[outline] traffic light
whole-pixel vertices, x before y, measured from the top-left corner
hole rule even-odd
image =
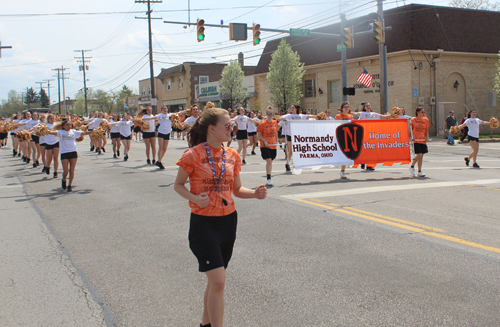
[[[254,46],[259,44],[261,40],[260,37],[260,24],[253,24],[253,44]]]
[[[383,25],[381,21],[377,21],[373,23],[373,31],[375,35],[374,39],[378,42],[376,43],[383,43],[383,32],[382,27],[383,29]]]
[[[352,48],[353,46],[352,32],[352,28],[343,28],[342,33],[342,39],[343,45],[347,48]]]
[[[198,42],[204,41],[205,37],[204,31],[205,33],[205,26],[204,28],[205,21],[202,19],[197,19],[197,38]]]

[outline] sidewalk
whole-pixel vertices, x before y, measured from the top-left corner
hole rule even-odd
[[[49,224],[27,196],[17,174],[22,174],[22,161],[7,156],[12,153],[10,149],[0,149],[0,224],[0,323],[1,327],[23,326],[112,326],[114,319],[99,305],[97,296],[82,271],[75,267],[70,256],[53,233]]]

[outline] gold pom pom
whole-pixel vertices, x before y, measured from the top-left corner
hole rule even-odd
[[[100,123],[100,128],[101,128],[105,131],[110,132],[111,127],[108,123],[103,120],[101,120]]]
[[[453,126],[451,127],[450,128],[450,132],[452,135],[456,135],[455,136],[460,134],[460,128],[457,126]]]
[[[38,136],[43,136],[48,135],[49,131],[47,126],[45,125],[37,125],[34,129],[35,134]]]
[[[146,122],[143,122],[142,127],[141,125],[141,130],[149,130],[150,128],[150,123]]]
[[[215,105],[210,101],[208,101],[205,106],[205,109],[215,108]]]
[[[391,110],[390,114],[390,118],[392,119],[396,119],[399,118],[400,115],[403,115],[403,110],[401,108],[397,107],[393,107]]]
[[[261,112],[258,112],[257,114],[257,118],[261,120],[265,119],[264,118]]]
[[[500,123],[498,119],[496,117],[492,117],[489,121],[490,122],[490,126],[494,129],[496,129],[500,127]]]
[[[327,117],[325,113],[323,112],[321,112],[317,114],[316,119],[317,120],[326,120]]]
[[[82,135],[78,138],[74,140],[77,142],[80,142],[84,140],[84,134],[81,134]]]

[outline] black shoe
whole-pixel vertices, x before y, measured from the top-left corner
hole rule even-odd
[[[91,146],[90,151],[94,151],[94,146]]]
[[[103,150],[101,151],[105,153],[106,152],[104,146],[101,150]]]
[[[32,166],[34,167],[32,168],[36,168],[37,166],[35,161]]]
[[[118,149],[117,151],[117,155],[119,158],[120,154],[120,151]]]
[[[117,158],[116,152],[113,156],[113,158]]]
[[[30,158],[27,158],[26,161],[27,164],[31,163],[30,162]]]
[[[128,159],[128,155],[125,155],[124,160],[125,161],[129,160]]]
[[[67,191],[70,192],[72,191],[72,187],[70,184],[67,188]]]
[[[373,171],[376,169],[372,167],[366,167],[366,170]]]
[[[476,163],[474,163],[473,166],[475,168],[480,168],[480,166]]]
[[[17,154],[17,151],[13,150],[13,156],[14,158]]]
[[[157,162],[157,165],[160,169],[164,170],[162,169],[166,169],[165,168],[161,162]]]
[[[147,159],[147,164],[150,165],[151,163],[150,159]]]
[[[56,172],[54,172],[53,175],[54,178],[57,178],[58,177],[58,173]]]
[[[65,190],[66,190],[66,180],[63,179],[62,182],[62,189]]]
[[[242,160],[241,164],[244,165],[246,164],[246,161],[244,160]]]
[[[360,168],[363,169],[365,169],[365,164],[361,164]]]
[[[156,164],[156,160],[154,158],[152,161],[153,166],[154,165]]]
[[[464,158],[466,166],[469,166],[469,163],[470,161],[468,157],[466,157]]]
[[[18,156],[19,157],[21,157],[21,153],[19,151]]]
[[[252,155],[256,155],[255,151],[252,151],[251,153]]]
[[[44,166],[41,172],[44,173],[45,173],[46,167]]]
[[[45,171],[48,176],[50,173],[50,167],[46,167]]]
[[[291,171],[290,165],[289,164],[285,164],[285,167],[286,171]]]
[[[95,151],[98,153],[99,156],[101,153],[101,149],[97,150],[99,151]]]
[[[23,162],[26,162],[26,157],[24,155],[22,158]]]

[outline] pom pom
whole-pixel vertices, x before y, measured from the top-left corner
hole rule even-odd
[[[19,130],[21,131],[17,132],[15,136],[20,140],[20,141],[25,142],[31,141],[31,135],[28,131],[24,130]]]
[[[210,101],[208,101],[205,106],[205,109],[215,108],[215,105]]]
[[[80,142],[84,140],[84,134],[81,134],[82,135],[78,138],[74,140],[77,142]]]
[[[75,129],[79,129],[83,126],[83,122],[79,121],[75,121],[73,124],[73,126]]]
[[[489,121],[490,122],[490,126],[494,129],[496,129],[500,127],[500,123],[498,119],[496,117],[492,117]]]
[[[141,130],[149,130],[150,128],[150,123],[146,122],[143,122],[142,127],[141,125]]]
[[[460,128],[457,126],[453,126],[451,127],[450,128],[450,132],[452,135],[456,135],[455,136],[460,134]]]
[[[6,132],[5,129],[5,124],[2,120],[0,123],[0,133],[4,133]]]
[[[327,117],[325,113],[323,112],[320,112],[318,115],[317,113],[316,120],[326,120]]]
[[[257,118],[261,120],[265,119],[264,118],[261,112],[258,112],[257,114]]]
[[[103,120],[101,120],[100,123],[100,128],[101,128],[105,131],[110,132],[111,127],[108,123]]]
[[[92,131],[90,135],[90,138],[95,140],[102,139],[105,135],[105,131],[101,128],[97,128]]]
[[[34,129],[35,134],[38,136],[43,136],[48,135],[49,131],[47,126],[45,125],[37,125]]]
[[[395,119],[399,118],[400,115],[403,115],[403,110],[401,108],[397,107],[393,107],[391,110],[390,117],[391,119]]]

